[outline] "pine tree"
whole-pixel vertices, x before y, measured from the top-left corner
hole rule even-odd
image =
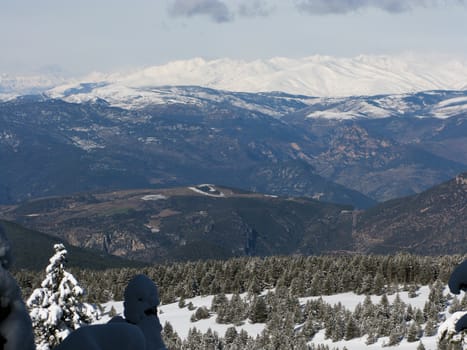
[[[357,324],[354,319],[353,317],[349,317],[346,323],[345,328],[344,340],[349,340],[360,336],[360,331]]]
[[[392,346],[396,345],[400,342],[402,338],[399,330],[397,329],[392,329],[389,334],[389,339],[388,346]]]
[[[203,350],[203,336],[201,332],[194,327],[195,328],[190,328],[187,337],[183,343],[183,349]]]
[[[418,289],[416,285],[410,285],[408,292],[408,296],[409,298],[413,298],[417,297],[418,293],[417,295],[417,289]]]
[[[433,321],[434,320],[429,319],[428,320],[425,325],[424,334],[426,336],[432,336],[436,334],[436,326]]]
[[[418,308],[416,308],[414,314],[414,319],[418,325],[422,325],[425,321],[425,319],[422,310]]]
[[[112,304],[110,311],[109,309],[109,314],[108,314],[110,318],[112,318],[116,316],[117,316],[117,312],[114,306]]]
[[[378,332],[378,336],[389,336],[391,331],[390,322],[391,308],[386,294],[383,294],[380,300],[380,303],[376,306],[375,313],[375,321],[377,322]]]
[[[414,320],[415,315],[414,310],[411,304],[408,304],[405,313],[405,320],[408,322]]]
[[[268,317],[268,312],[266,303],[263,297],[260,297],[254,296],[253,301],[250,307],[249,314],[249,319],[250,319],[252,323],[265,323]]]
[[[250,293],[254,294],[258,294],[262,291],[262,287],[260,283],[256,273],[254,273],[252,279],[249,284],[247,290]]]
[[[296,350],[308,350],[307,342],[306,341],[305,337],[299,334],[298,335],[294,335],[291,349]]]
[[[367,339],[365,343],[367,345],[375,344],[378,339],[377,331],[374,329],[372,329],[368,331],[368,334]]]
[[[98,315],[96,307],[82,302],[84,292],[73,275],[65,270],[64,266],[66,261],[66,256],[67,252],[63,244],[54,244],[55,255],[49,260],[50,264],[46,268],[46,277],[41,284],[41,288],[35,289],[27,301],[27,305],[30,310],[30,314],[32,321],[38,350],[47,350],[57,345],[72,331],[84,324],[90,323],[96,319]]]
[[[244,349],[249,341],[250,339],[247,332],[243,329],[241,329],[241,330],[235,341],[236,344],[242,345],[244,346],[240,348],[243,349]]]
[[[370,274],[366,274],[362,277],[362,281],[360,285],[357,290],[359,294],[368,294],[372,291],[373,287],[373,279]]]
[[[228,312],[229,316],[228,316],[231,321],[232,322],[236,325],[238,325],[242,324],[242,321],[246,319],[247,315],[247,306],[238,293],[234,293],[236,294],[233,294],[228,306],[229,310]]]
[[[412,322],[408,329],[407,334],[407,341],[410,342],[414,342],[418,340],[420,335],[420,327],[415,323],[417,322]]]
[[[237,332],[235,327],[230,327],[226,330],[224,338],[226,343],[229,344],[233,343],[238,336],[238,332]]]
[[[209,310],[204,306],[201,306],[196,310],[194,314],[192,314],[191,319],[190,317],[191,322],[195,322],[199,320],[206,319],[208,319],[210,316]]]
[[[221,341],[218,336],[217,332],[213,332],[211,328],[208,328],[208,329],[204,335],[203,333],[202,340],[202,345],[201,349],[206,350],[218,350],[222,349]]]
[[[163,328],[162,335],[165,344],[168,349],[180,349],[182,343],[180,338],[176,332],[174,330],[172,326],[169,322],[166,321]]]
[[[224,293],[220,293],[220,294],[214,296],[211,303],[211,307],[210,309],[214,312],[218,312],[219,310],[219,308],[225,308],[229,301]]]
[[[182,297],[179,299],[178,306],[180,308],[184,308],[186,305],[185,299],[186,298]]]
[[[385,288],[386,290],[384,277],[379,271],[375,276],[373,280],[373,292],[378,295],[385,293]]]

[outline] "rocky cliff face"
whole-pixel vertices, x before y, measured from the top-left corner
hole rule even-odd
[[[309,156],[310,162],[318,174],[342,185],[365,194],[372,198],[382,201],[418,193],[444,181],[467,169],[467,164],[462,151],[466,151],[467,139],[458,133],[467,131],[467,124],[465,114],[447,119],[424,119],[408,117],[392,117],[371,120],[367,119],[347,120],[304,118],[303,111],[291,117],[289,122],[307,131],[310,141],[300,147]]]

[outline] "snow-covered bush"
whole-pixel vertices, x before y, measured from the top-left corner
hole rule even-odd
[[[97,308],[90,304],[81,302],[84,292],[73,275],[65,270],[64,266],[66,261],[66,256],[67,252],[63,244],[54,244],[55,253],[49,260],[50,264],[46,268],[46,276],[41,284],[41,288],[35,289],[27,301],[27,304],[33,325],[37,350],[48,350],[58,344],[72,331],[84,324],[92,323],[98,316]]]

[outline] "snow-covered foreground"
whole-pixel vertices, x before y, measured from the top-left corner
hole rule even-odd
[[[209,319],[200,320],[192,323],[190,319],[196,308],[204,306],[210,308],[212,302],[213,296],[201,296],[185,300],[187,305],[191,302],[195,309],[189,310],[188,307],[180,308],[177,303],[166,304],[159,307],[159,317],[162,325],[168,320],[181,338],[185,340],[188,335],[189,329],[194,327],[204,333],[210,328],[221,336],[223,336],[228,328],[232,326],[231,324],[220,324],[216,323],[216,315],[212,315]],[[388,337],[381,338],[374,344],[366,345],[366,336],[346,341],[341,341],[333,342],[329,339],[325,339],[324,330],[320,330],[314,337],[311,343],[318,344],[328,344],[330,348],[337,347],[342,350],[345,346],[348,350],[357,350],[362,349],[369,350],[385,348],[386,349],[397,349],[401,350],[416,349],[420,342],[409,343],[405,339],[399,344],[395,346],[387,346],[388,341]],[[363,303],[365,296],[352,293],[342,293],[337,295],[322,296],[323,301],[332,305],[340,303],[348,310],[353,311],[358,303]],[[416,298],[410,298],[407,292],[400,292],[399,296],[404,303],[412,305],[412,307],[423,309],[425,303],[428,299],[430,290],[428,286],[423,286],[418,290]],[[253,324],[247,322],[244,324],[236,327],[238,332],[242,329],[246,331],[250,336],[255,337],[263,331],[265,324],[261,323]],[[104,303],[104,315],[97,323],[106,323],[109,319],[108,312],[113,306],[118,315],[123,313],[123,303],[118,301]],[[437,336],[430,337],[423,337],[421,340],[426,349],[437,350]],[[316,299],[319,297],[309,297],[307,298],[300,298],[300,302],[303,306],[309,299]],[[381,296],[371,296],[372,301],[375,305],[380,301]],[[396,297],[396,294],[388,295],[389,302],[392,303]],[[446,318],[451,317],[447,310],[445,312]],[[226,296],[230,298],[231,294]],[[447,293],[448,289],[444,292]]]

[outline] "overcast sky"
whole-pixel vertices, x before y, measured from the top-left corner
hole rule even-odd
[[[200,57],[211,59],[227,57],[248,60],[280,56],[297,58],[319,54],[350,57],[360,54],[393,54],[411,52],[450,54],[467,57],[467,0],[78,0],[0,0],[0,74],[27,74],[41,72],[58,72],[65,75],[80,75],[95,71],[107,72],[136,67],[162,64],[172,60]]]

